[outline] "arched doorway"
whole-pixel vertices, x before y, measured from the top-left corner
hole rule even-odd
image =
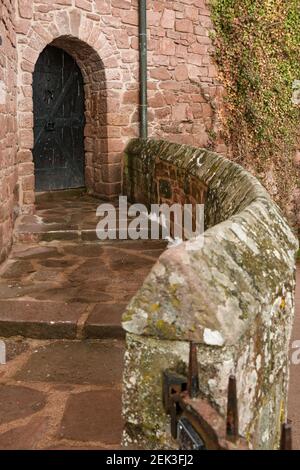
[[[82,74],[74,59],[62,49],[52,46],[47,46],[40,55],[36,64],[33,76],[34,141],[33,156],[35,168],[35,191],[45,191],[81,187],[85,185],[84,172],[84,127],[85,123],[84,112],[84,91]]]

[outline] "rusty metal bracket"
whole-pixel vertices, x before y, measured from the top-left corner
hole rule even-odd
[[[199,384],[199,378],[197,356],[197,344],[190,342],[188,378],[171,370],[164,371],[163,376],[163,402],[166,413],[170,415],[171,419],[171,434],[173,438],[178,440],[179,444],[181,450],[202,450],[206,449],[211,450],[249,450],[248,442],[239,434],[239,420],[236,379],[234,375],[229,376],[228,384],[227,407],[226,419],[220,415],[218,411],[209,403],[207,399],[200,397]],[[282,425],[281,445],[281,449],[286,450],[290,450],[292,445],[291,432],[291,423],[289,422]]]
[[[168,369],[163,372],[163,403],[165,410],[167,414],[171,414],[171,411],[174,403],[173,396],[180,393],[185,390],[186,390],[187,386],[187,381],[186,377]]]

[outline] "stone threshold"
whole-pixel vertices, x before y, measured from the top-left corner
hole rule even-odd
[[[41,339],[109,339],[113,338],[118,339],[124,338],[125,333],[121,326],[121,316],[127,304],[87,304],[75,302],[69,303],[51,301],[23,300],[0,300],[0,336],[5,337],[20,336],[28,338]]]

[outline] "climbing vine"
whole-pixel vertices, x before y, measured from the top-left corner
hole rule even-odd
[[[297,186],[297,174],[293,161],[300,128],[300,107],[292,103],[293,84],[295,80],[300,80],[300,9],[299,0],[210,0],[215,31],[213,37],[216,51],[215,56],[226,90],[224,128],[225,138],[230,146],[233,159],[244,165],[259,177],[276,200],[286,212],[286,206],[291,200],[291,189]]]

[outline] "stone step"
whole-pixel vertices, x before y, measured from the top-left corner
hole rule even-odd
[[[82,224],[70,221],[67,221],[59,223],[53,223],[43,222],[40,216],[36,215],[27,215],[19,218],[16,224],[14,234],[14,243],[33,243],[59,241],[82,242],[95,242],[104,243],[113,241],[113,235],[116,241],[124,241],[118,237],[120,232],[117,221],[117,227],[116,231],[109,229],[109,238],[106,240],[100,240],[97,235],[96,228],[100,218],[94,220],[82,227]],[[149,226],[149,230],[147,230],[145,235],[150,241],[151,237],[150,223]],[[127,217],[126,222],[128,228],[131,219]]]
[[[124,337],[125,333],[121,326],[121,316],[127,304],[102,304],[90,305],[82,303],[69,303],[49,301],[31,301],[23,300],[0,300],[0,336],[6,337],[19,336],[38,339],[65,339],[88,338],[99,339],[114,338],[119,339]]]

